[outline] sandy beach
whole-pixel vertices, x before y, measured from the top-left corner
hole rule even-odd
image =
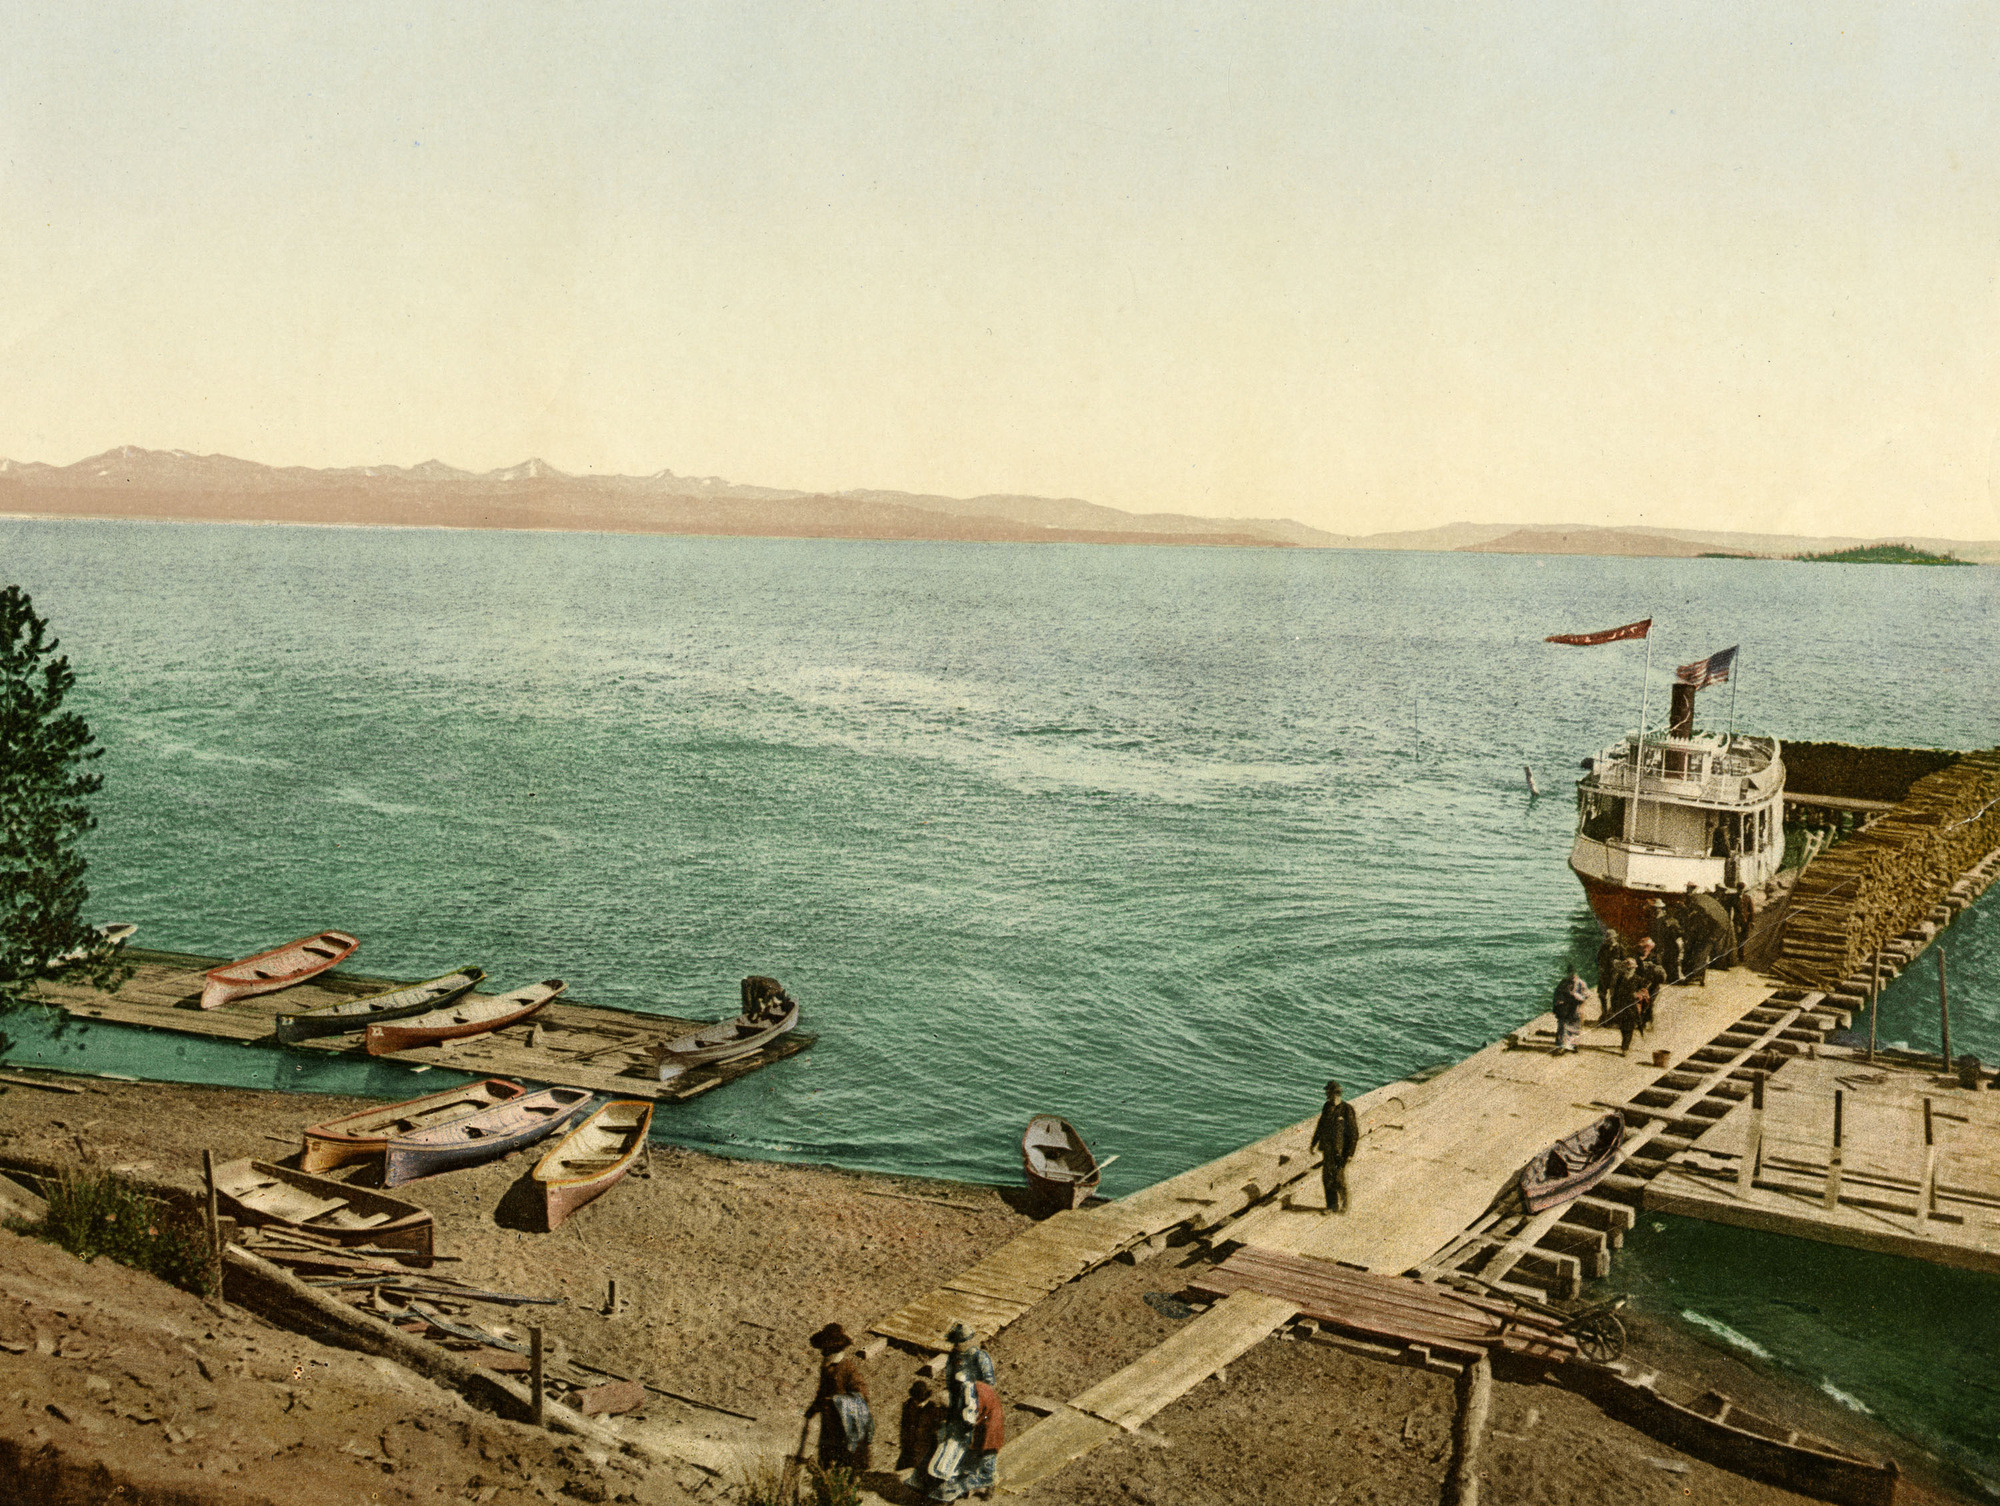
[[[528,1311],[544,1326],[550,1353],[671,1390],[615,1424],[657,1464],[496,1418],[390,1362],[330,1347],[100,1260],[88,1265],[39,1240],[0,1235],[0,1336],[11,1356],[0,1443],[38,1492],[0,1500],[103,1500],[120,1484],[127,1499],[295,1500],[304,1469],[329,1500],[720,1500],[794,1444],[816,1371],[807,1336],[830,1319],[853,1331],[978,1260],[1030,1223],[1013,1189],[864,1176],[818,1167],[736,1161],[655,1145],[648,1166],[553,1233],[536,1232],[518,1209],[531,1154],[410,1184],[401,1191],[436,1214],[441,1268],[491,1291],[562,1299],[556,1306],[481,1311],[490,1329],[518,1333]],[[1454,1396],[1451,1378],[1359,1356],[1322,1337],[1270,1339],[1160,1413],[1149,1425],[1094,1452],[1022,1497],[1051,1504],[1437,1501],[1448,1463]],[[284,1159],[303,1125],[362,1105],[362,1100],[78,1079],[74,1096],[15,1086],[0,1094],[0,1162],[17,1167],[91,1163],[148,1182],[198,1188],[200,1153]],[[1682,1457],[1555,1386],[1503,1379],[1497,1386],[1486,1468],[1501,1500],[1776,1503],[1801,1498]],[[1178,1291],[1207,1252],[1192,1244],[1145,1264],[1112,1263],[1059,1290],[991,1342],[1012,1435],[1036,1424],[1035,1404],[1073,1396],[1170,1336],[1177,1324],[1144,1299]],[[1911,1463],[1912,1448],[1826,1400],[1636,1314],[1633,1355],[1645,1365],[1749,1399],[1796,1425],[1904,1460],[1904,1501],[1960,1499]],[[897,1412],[921,1357],[890,1346],[864,1363],[879,1428],[869,1491],[887,1501],[919,1499],[894,1472]]]

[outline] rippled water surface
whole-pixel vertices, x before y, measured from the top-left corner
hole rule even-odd
[[[1785,736],[1960,748],[2000,743],[2000,571],[1306,551],[824,542],[0,520],[0,580],[27,586],[79,670],[77,701],[108,751],[91,863],[96,915],[140,922],[142,944],[231,956],[330,925],[363,937],[357,968],[413,978],[473,960],[506,985],[559,973],[579,998],[712,1018],[733,1011],[736,978],[769,972],[804,1001],[815,1049],[670,1114],[672,1139],[739,1152],[998,1182],[1016,1176],[1019,1126],[1035,1111],[1064,1113],[1115,1165],[1107,1189],[1126,1192],[1309,1113],[1330,1074],[1357,1090],[1471,1050],[1539,1009],[1564,960],[1586,953],[1593,927],[1565,863],[1575,762],[1638,720],[1644,645],[1554,648],[1543,635],[1656,617],[1653,715],[1670,665],[1741,642],[1738,725]],[[402,1093],[407,1074],[100,1028],[59,1041],[14,1026],[16,1056],[157,1076]],[[1954,1045],[2000,1057],[2000,926],[1989,903],[1953,933]],[[1935,985],[1911,974],[1891,990],[1885,1037],[1935,1042]],[[2000,1422],[1938,1433],[2000,1477]],[[1728,723],[1727,688],[1702,694],[1703,723]]]

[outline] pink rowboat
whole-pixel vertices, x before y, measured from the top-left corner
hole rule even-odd
[[[481,1112],[523,1094],[521,1086],[501,1079],[490,1079],[403,1102],[375,1107],[305,1128],[299,1169],[309,1173],[323,1172],[347,1164],[383,1156],[389,1138]]]
[[[368,1025],[365,1040],[367,1052],[372,1056],[420,1047],[506,1028],[531,1016],[567,987],[562,979],[549,979],[504,994],[493,996],[463,996],[451,1005],[409,1018]]]
[[[553,1231],[568,1217],[624,1177],[645,1148],[654,1104],[638,1100],[617,1100],[605,1104],[567,1134],[534,1168],[533,1178],[543,1191],[547,1230]]]
[[[327,971],[346,959],[360,944],[357,938],[332,930],[293,941],[282,946],[208,971],[199,1007],[212,1010],[235,1000],[281,990]]]

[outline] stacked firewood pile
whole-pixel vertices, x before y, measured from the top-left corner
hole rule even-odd
[[[1788,982],[1828,990],[1865,969],[1868,958],[1891,940],[1921,923],[1960,877],[2000,844],[2000,748],[1968,755],[1916,782],[1899,804],[1813,861],[1795,882],[1775,973]]]

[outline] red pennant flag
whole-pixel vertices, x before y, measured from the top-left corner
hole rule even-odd
[[[1589,634],[1575,634],[1553,635],[1546,638],[1545,642],[1579,646],[1593,646],[1617,641],[1646,638],[1653,620],[1649,618],[1644,620],[1616,628]]]

